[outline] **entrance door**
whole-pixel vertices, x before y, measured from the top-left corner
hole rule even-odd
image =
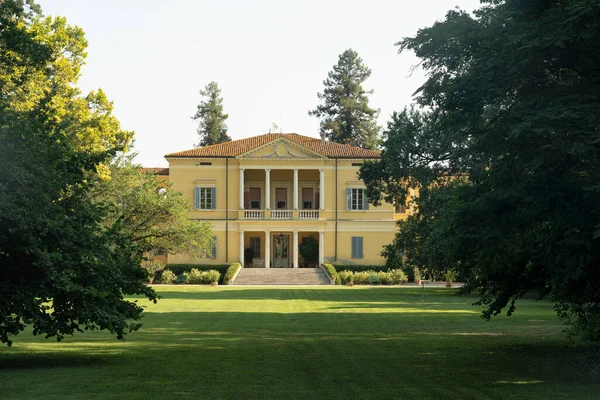
[[[274,244],[273,249],[273,268],[289,268],[289,235],[273,234],[273,241]]]

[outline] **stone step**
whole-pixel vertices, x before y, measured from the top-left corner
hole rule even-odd
[[[285,268],[277,269],[273,268],[263,269],[243,268],[238,275],[232,285],[330,285],[330,281],[322,270],[318,268],[298,268],[300,269]]]

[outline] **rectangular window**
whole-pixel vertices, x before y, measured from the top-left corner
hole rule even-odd
[[[216,201],[216,187],[196,187],[194,191],[194,205],[196,209],[202,210],[206,210],[215,209]]]
[[[260,209],[260,201],[254,201],[254,200],[250,202],[250,209]]]
[[[351,237],[351,258],[354,259],[360,259],[364,258],[363,249],[363,237]]]
[[[254,257],[257,258],[261,258],[261,244],[260,237],[250,237],[250,246],[254,251]]]
[[[277,209],[286,209],[286,201],[277,201],[277,206],[276,204]]]
[[[312,202],[310,201],[304,201],[303,204],[303,209],[306,210],[312,210]]]
[[[364,190],[362,189],[356,189],[354,188],[350,190],[352,190],[351,199],[351,209],[354,210],[363,210],[364,208]]]
[[[406,206],[403,204],[398,203],[400,202],[396,202],[395,207],[395,213],[400,213],[402,214],[406,213]]]

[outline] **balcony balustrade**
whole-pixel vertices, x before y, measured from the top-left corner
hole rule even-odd
[[[272,210],[271,215],[271,219],[292,219],[292,210]]]
[[[319,219],[319,210],[300,210],[299,215],[299,219]]]
[[[265,218],[265,214],[264,210],[245,210],[244,213],[244,218],[247,219],[263,219]]]

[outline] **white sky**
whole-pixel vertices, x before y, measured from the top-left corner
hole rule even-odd
[[[167,166],[163,154],[189,149],[198,141],[195,124],[191,119],[200,100],[199,90],[212,80],[217,81],[222,90],[229,134],[234,139],[266,133],[274,122],[284,131],[318,137],[319,120],[306,114],[318,104],[317,93],[323,90],[322,83],[342,52],[349,47],[355,49],[372,72],[364,87],[376,90],[369,101],[372,107],[381,109],[379,124],[385,126],[390,114],[411,103],[411,95],[424,79],[421,71],[409,76],[410,67],[418,62],[412,53],[398,54],[394,43],[443,18],[446,12],[456,6],[469,11],[479,7],[479,0],[362,1],[352,0],[307,0],[297,1],[255,0],[251,1],[213,0],[38,0],[45,15],[64,16],[70,24],[80,26],[85,32],[89,43],[87,63],[79,84],[84,93],[101,87],[114,103],[115,113],[124,129],[136,131],[137,161],[145,166]]]

